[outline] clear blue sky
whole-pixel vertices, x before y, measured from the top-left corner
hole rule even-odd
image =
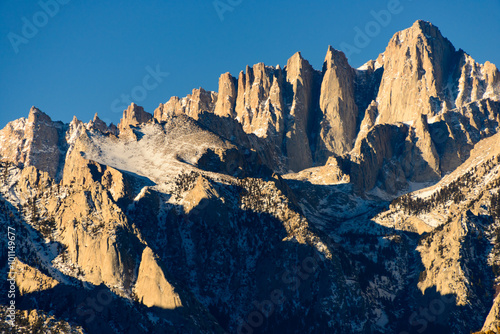
[[[263,62],[268,65],[284,65],[289,57],[298,50],[317,70],[321,68],[328,44],[339,50],[346,44],[355,45],[356,28],[363,31],[368,26],[372,28],[372,35],[358,53],[352,53],[349,58],[351,65],[357,67],[383,52],[389,40],[395,32],[409,27],[417,18],[433,22],[457,48],[462,48],[482,64],[488,60],[500,66],[500,0],[460,1],[400,0],[390,19],[377,29],[372,12],[381,12],[399,0],[373,1],[305,1],[217,0],[219,14],[211,0],[201,1],[146,1],[116,0],[104,1],[60,0],[59,9],[53,7],[54,0],[2,0],[0,6],[0,129],[9,121],[27,115],[31,106],[35,105],[54,119],[69,122],[74,114],[83,121],[89,121],[97,111],[105,121],[118,123],[124,105],[120,97],[133,93],[138,99],[137,103],[150,112],[174,95],[185,96],[195,87],[217,90],[219,74],[229,71],[235,76],[248,65]],[[160,69],[156,79],[147,73]],[[40,3],[53,4],[47,7]],[[34,26],[38,31],[29,30]]]

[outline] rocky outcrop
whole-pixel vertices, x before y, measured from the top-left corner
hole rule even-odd
[[[220,76],[218,94],[195,89],[192,95],[182,99],[174,97],[155,111],[155,119],[166,120],[167,115],[185,114],[199,120],[201,111],[212,113],[219,117],[233,119],[240,123],[245,133],[265,139],[273,147],[278,149],[277,154],[286,158],[285,168],[291,171],[299,171],[312,166],[325,164],[329,156],[340,156],[347,153],[360,144],[370,127],[377,123],[412,122],[420,119],[422,114],[431,117],[438,115],[443,121],[447,112],[453,110],[468,118],[475,113],[469,113],[463,108],[480,99],[492,102],[499,97],[498,70],[491,64],[480,65],[462,51],[456,51],[452,44],[430,23],[418,20],[411,27],[394,35],[383,54],[375,61],[371,60],[357,70],[350,67],[343,53],[329,46],[322,73],[316,72],[298,52],[289,59],[285,68],[265,66],[262,62],[241,72],[237,80],[227,73]],[[450,156],[443,159],[440,149],[441,142],[433,144],[436,126],[432,126],[409,139],[425,156],[421,165],[429,164],[433,175],[441,174],[436,165],[442,163],[445,171],[462,162],[464,158]],[[221,134],[228,131],[211,127],[212,131]],[[237,143],[242,143],[250,141],[236,136]],[[450,149],[454,152],[462,149],[463,145]],[[261,156],[270,155],[260,150]],[[428,173],[424,171],[412,175]]]
[[[344,54],[340,51],[335,50],[330,46],[326,55],[323,67],[323,77],[320,96],[319,106],[322,114],[320,132],[318,138],[318,142],[315,154],[315,159],[318,164],[323,164],[330,155],[341,155],[350,151],[353,147],[357,132],[358,114],[358,108],[355,102],[354,85],[356,74],[354,70],[350,67]]]
[[[146,123],[152,119],[152,115],[144,111],[143,107],[139,106],[133,103],[123,112],[123,116],[118,125],[120,132],[127,130],[131,126],[136,126],[140,124]]]
[[[500,328],[500,293],[495,299],[493,303],[493,306],[490,311],[483,326],[482,331],[486,333],[491,333],[488,331],[490,331],[494,332],[495,330],[498,332]]]
[[[82,159],[68,158],[63,180],[58,184],[45,172],[40,171],[32,166],[24,168],[19,174],[14,190],[19,193],[18,198],[26,209],[30,224],[46,238],[52,242],[57,234],[58,245],[56,254],[50,253],[53,262],[44,265],[50,269],[45,274],[51,274],[54,279],[68,283],[64,275],[71,277],[85,277],[86,281],[96,285],[104,284],[120,295],[126,295],[135,275],[124,276],[119,272],[128,272],[133,273],[136,267],[135,248],[140,246],[141,240],[134,233],[121,209],[113,197],[120,197],[120,193],[123,189],[123,180],[118,172],[107,169],[102,176],[97,170],[98,165],[89,163],[81,157],[80,152],[75,150],[72,154]],[[25,275],[31,274],[43,280],[39,283],[49,289],[54,288],[56,284],[50,280],[28,268]],[[37,282],[31,282],[28,275],[21,285],[27,291]],[[83,164],[78,168],[74,168],[77,163]],[[34,261],[39,264],[47,260]],[[110,180],[107,176],[115,178]],[[103,185],[107,183],[108,189]]]
[[[468,299],[467,295],[470,288],[470,284],[465,276],[464,270],[460,265],[461,254],[460,254],[462,238],[466,236],[471,228],[464,220],[468,219],[464,217],[460,217],[453,222],[442,227],[442,231],[437,232],[422,242],[422,246],[418,248],[425,268],[425,273],[421,277],[418,287],[422,292],[429,288],[434,287],[442,295],[456,295],[456,305],[465,305]],[[444,248],[448,252],[443,252]]]
[[[497,129],[500,106],[498,102],[487,99],[474,102],[462,107],[447,111],[438,116],[434,116],[430,125],[426,114],[422,114],[408,125],[400,123],[399,128],[405,128],[406,137],[397,139],[399,143],[389,143],[385,140],[397,140],[391,135],[397,127],[387,124],[383,126],[387,131],[380,132],[379,125],[373,125],[378,118],[376,103],[372,103],[365,113],[356,142],[354,149],[350,152],[348,159],[354,166],[350,173],[351,180],[358,180],[359,189],[370,190],[378,181],[387,180],[382,182],[384,189],[393,189],[389,192],[395,193],[397,189],[402,190],[408,185],[406,181],[417,182],[434,182],[440,179],[441,175],[453,170],[466,161],[475,144],[481,140],[496,133]],[[385,156],[389,146],[400,147],[393,155]],[[371,151],[378,152],[378,159],[370,159]],[[374,136],[382,136],[382,141],[376,140]],[[363,171],[358,175],[358,169]],[[397,181],[398,186],[392,185]]]
[[[62,124],[54,124],[48,115],[33,107],[31,108],[27,121],[27,126],[25,132],[25,137],[30,143],[28,154],[25,163],[29,165],[35,166],[39,169],[46,171],[54,178],[57,174],[62,157],[62,153],[59,147],[60,139],[60,133],[62,129]]]
[[[0,156],[17,164],[23,164],[29,166],[35,166],[39,169],[48,172],[52,177],[56,177],[60,171],[63,156],[64,144],[61,137],[63,137],[64,127],[61,122],[53,122],[49,116],[33,106],[30,111],[27,119],[20,119],[9,123],[4,129],[0,131],[0,137],[3,143],[9,143],[9,145],[0,145]]]
[[[368,107],[365,112],[364,117],[360,125],[360,130],[357,136],[356,141],[354,147],[354,151],[358,151],[361,144],[363,138],[365,138],[368,133],[373,127],[376,123],[376,120],[378,116],[378,105],[376,101],[372,101]]]
[[[497,132],[498,128],[500,113],[500,102],[487,99],[472,102],[462,107],[447,111],[434,120],[433,124],[429,124],[429,131],[433,142],[440,159],[440,170],[445,173],[452,171],[467,159],[471,150],[476,143],[485,138],[491,136]]]
[[[359,191],[370,190],[378,184],[381,188],[393,194],[405,189],[408,185],[407,181],[418,182],[428,182],[437,180],[441,177],[440,159],[430,134],[426,115],[422,115],[415,122],[414,126],[409,126],[404,124],[394,125],[383,124],[373,125],[376,115],[376,104],[372,103],[366,112],[364,120],[361,124],[361,130],[354,148],[347,157],[350,168],[350,178],[355,184]]]
[[[155,119],[162,121],[166,120],[169,116],[176,115],[185,114],[197,120],[199,115],[204,112],[214,112],[215,107],[217,100],[217,93],[209,91],[207,91],[200,87],[199,89],[193,89],[192,93],[181,99],[175,96],[170,98],[168,102],[164,104],[160,104],[158,108],[154,112]]]
[[[183,203],[183,207],[186,214],[189,214],[192,210],[200,205],[203,205],[202,201],[206,201],[215,200],[220,196],[212,185],[209,180],[200,175],[196,180],[194,186],[184,198]]]
[[[22,203],[23,210],[16,214],[16,207],[5,207],[4,192],[0,197],[0,223],[4,224],[10,213],[9,226],[14,227],[19,246],[16,256],[31,265],[18,262],[14,264],[17,271],[16,282],[20,292],[16,298],[16,307],[23,309],[34,306],[42,311],[50,308],[52,314],[77,323],[82,323],[86,332],[112,332],[111,327],[137,333],[173,331],[177,328],[186,328],[187,332],[218,333],[224,332],[203,305],[189,295],[181,300],[176,289],[170,295],[171,281],[160,261],[146,245],[137,227],[129,224],[129,219],[110,196],[109,191],[102,187],[100,178],[84,184],[57,184],[44,172],[39,171],[34,167],[27,167],[21,170],[11,165],[8,176],[11,189]],[[140,304],[148,305],[147,314],[143,313],[146,308]],[[22,314],[16,314],[20,319],[24,318]],[[35,328],[47,328],[38,324]],[[76,311],[67,313],[70,308]],[[75,144],[75,148],[83,147]],[[111,320],[114,324],[108,325]]]
[[[308,133],[308,129],[312,126],[311,121],[313,110],[313,99],[312,92],[314,71],[311,65],[301,56],[300,51],[291,57],[288,61],[285,69],[287,74],[286,80],[293,93],[290,100],[286,102],[291,105],[288,118],[285,123],[286,131],[286,153],[288,158],[290,171],[299,171],[312,165],[312,157]]]
[[[246,134],[266,139],[269,143],[271,152],[277,148],[281,154],[287,156],[287,167],[292,170],[299,170],[312,165],[312,158],[309,140],[310,128],[312,128],[311,117],[313,113],[313,69],[298,52],[289,60],[285,69],[266,66],[262,63],[257,64],[252,67],[247,66],[246,71],[240,73],[237,81],[228,73],[223,74],[219,80],[219,90],[217,94],[201,90],[193,90],[193,94],[181,99],[173,97],[165,104],[161,104],[155,111],[155,118],[160,121],[164,121],[171,115],[185,114],[205,124],[208,120],[212,131],[229,137],[224,128],[213,128],[214,121],[208,116],[200,116],[204,112],[212,113],[222,118],[232,118],[241,124],[242,128]],[[240,135],[234,138],[238,143],[248,143],[250,139],[245,139]],[[269,156],[275,153],[265,152],[261,154]],[[229,123],[225,125],[234,128]]]
[[[114,201],[119,202],[130,199],[132,193],[129,181],[125,175],[114,168],[100,164],[94,161],[86,159],[83,152],[88,151],[92,146],[91,141],[86,133],[82,133],[72,146],[72,150],[68,154],[64,169],[61,184],[68,186],[76,186],[85,188],[93,186],[97,182],[108,190]]]
[[[198,89],[193,89],[192,94],[187,96],[182,103],[185,109],[184,113],[193,118],[197,120],[199,114],[205,111],[213,112],[217,98],[217,93],[209,91],[205,91],[202,87]]]
[[[175,292],[175,288],[167,281],[165,274],[161,267],[159,266],[157,258],[150,248],[146,247],[142,253],[142,257],[138,271],[138,277],[134,289],[135,294],[140,302],[149,307],[158,307],[164,309],[174,309],[183,306],[179,295]]]
[[[414,23],[412,27],[395,34],[389,43],[384,53],[376,60],[383,65],[384,71],[377,98],[380,114],[379,123],[389,123],[415,120],[420,114],[435,115],[445,106],[450,107],[450,98],[445,89],[458,57],[454,47],[448,40],[444,38],[436,27],[430,23],[418,20]]]
[[[107,126],[105,122],[100,119],[96,112],[93,119],[86,124],[86,128],[89,130],[98,131],[104,134],[109,134],[118,135],[118,130],[116,126],[115,125],[111,123],[109,127]]]
[[[139,240],[133,235],[125,217],[121,211],[104,189],[97,187],[92,187],[85,191],[75,193],[67,197],[54,214],[56,218],[56,225],[61,227],[63,231],[60,236],[60,242],[67,247],[64,257],[59,260],[73,264],[71,268],[60,267],[67,274],[77,277],[83,275],[87,281],[95,285],[104,284],[113,289],[116,294],[126,296],[134,279],[133,275],[122,276],[119,272],[128,272],[133,273],[137,264],[135,247],[139,247]]]
[[[405,144],[409,130],[407,126],[401,124],[397,125],[380,124],[375,126],[360,139],[358,138],[359,143],[350,155],[351,166],[350,171],[350,177],[355,186],[358,191],[362,191],[374,188],[378,181],[382,180],[383,184],[382,188],[388,189],[391,193],[406,185],[406,181],[402,168],[401,163],[393,158],[402,156],[406,149]],[[393,176],[397,177],[399,183],[403,183],[395,186]],[[403,178],[400,177],[403,172]]]
[[[408,141],[412,144],[404,158],[403,169],[411,171],[408,176],[409,179],[414,182],[426,182],[439,180],[441,176],[440,165],[440,159],[433,142],[430,133],[427,119],[427,115],[421,114],[415,121],[414,127],[412,127]]]
[[[22,164],[26,161],[27,155],[26,153],[29,148],[26,144],[24,137],[27,122],[26,118],[21,118],[14,121],[8,123],[0,132],[0,141],[3,145],[0,146],[0,154],[3,160],[8,160],[17,164]]]
[[[269,138],[280,147],[284,129],[284,120],[285,108],[283,100],[283,73],[279,66],[276,68],[265,66],[264,63],[259,63],[251,67],[247,66],[245,72],[240,72],[238,79],[236,106],[235,112],[236,118],[242,125],[245,132],[252,133],[261,138]]]
[[[12,275],[15,278],[18,289],[21,296],[25,294],[51,289],[56,286],[59,282],[51,277],[44,274],[37,269],[23,263],[20,260],[16,259],[14,266],[15,270]]]
[[[350,177],[345,168],[346,161],[342,157],[331,156],[324,166],[308,168],[296,173],[290,173],[286,175],[286,178],[319,185],[336,185],[350,182]],[[347,164],[351,163],[348,160]]]
[[[169,118],[168,117],[173,115],[177,115],[183,112],[183,108],[182,103],[180,98],[176,96],[172,96],[169,100],[169,101],[164,104],[160,103],[158,108],[154,110],[154,118],[158,120],[159,121],[164,121]]]
[[[276,162],[281,159],[269,158],[274,155],[283,156],[279,170],[297,171],[317,165],[324,165],[330,156],[344,155],[360,144],[370,127],[379,123],[413,122],[420,119],[421,115],[436,116],[448,124],[446,113],[453,110],[468,118],[472,115],[463,108],[483,100],[493,102],[499,98],[499,71],[493,64],[487,63],[480,65],[462,51],[457,51],[432,23],[418,20],[409,28],[395,34],[382,54],[375,60],[369,61],[358,69],[351,68],[342,52],[329,47],[321,73],[314,70],[299,52],[289,59],[285,68],[267,66],[259,63],[240,72],[237,81],[229,72],[220,76],[218,93],[197,89],[185,98],[173,97],[155,110],[155,118],[159,121],[165,121],[169,116],[185,114],[209,126],[212,131],[248,148],[258,150],[263,160]],[[433,121],[441,126],[429,125],[430,138],[422,132],[420,141],[408,138],[425,156],[423,161],[429,164],[433,174],[440,175],[435,163],[443,164],[441,171],[448,171],[464,160],[456,150],[471,150],[462,145],[443,140],[451,149],[451,156],[443,157],[441,146],[442,142],[435,142],[436,128],[442,134],[448,125]],[[254,146],[257,141],[248,136],[239,134],[231,120],[240,123],[245,134],[265,139],[264,149]],[[206,113],[212,114],[228,121],[216,121]],[[238,135],[228,135],[234,129]],[[217,123],[219,128],[212,126]]]
[[[487,98],[498,99],[500,90],[500,73],[494,65],[488,62],[483,65],[479,64],[467,54],[461,50],[456,51],[452,44],[442,36],[438,28],[430,23],[418,20],[410,28],[395,34],[384,52],[376,61],[383,64],[384,73],[377,98],[381,115],[379,122],[385,122],[410,121],[415,119],[421,114],[432,116],[448,110],[461,107],[471,102]]]
[[[235,108],[236,104],[237,92],[236,79],[228,72],[221,75],[219,79],[218,99],[217,100],[214,111],[215,115],[222,117],[235,117]]]
[[[462,51],[458,67],[460,71],[458,82],[458,94],[455,103],[456,107],[462,107],[474,101],[488,98],[493,99],[498,101],[500,94],[500,73],[496,66],[488,61],[483,65],[478,63],[469,55]]]

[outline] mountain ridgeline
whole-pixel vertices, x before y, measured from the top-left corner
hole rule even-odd
[[[185,114],[204,123],[204,112],[239,122],[245,133],[265,139],[276,147],[276,161],[266,161],[271,168],[284,172],[291,171],[297,172],[310,167],[325,165],[329,157],[342,157],[347,165],[356,165],[360,154],[363,168],[366,164],[377,173],[380,167],[363,158],[370,153],[363,151],[363,141],[371,146],[370,132],[383,132],[387,139],[402,136],[412,152],[400,152],[404,161],[429,166],[412,172],[404,164],[399,167],[411,181],[439,176],[454,169],[466,158],[469,142],[443,140],[448,137],[456,137],[453,133],[455,122],[462,123],[473,143],[493,132],[498,121],[499,107],[498,102],[500,77],[498,69],[491,63],[480,65],[462,50],[458,50],[430,23],[417,21],[412,27],[394,35],[386,49],[375,61],[370,61],[358,69],[352,69],[343,53],[329,46],[322,71],[315,70],[298,52],[291,57],[284,68],[267,66],[262,63],[249,67],[236,78],[227,73],[220,76],[218,93],[197,89],[184,98],[173,97],[154,111],[154,118],[161,122],[173,115]],[[398,123],[410,124],[397,128],[390,126]],[[368,180],[367,187],[373,187],[375,180]],[[358,141],[360,148],[352,151]],[[421,154],[411,154],[420,149]]]
[[[97,115],[87,124],[75,118],[68,124],[53,121],[49,116],[33,106],[27,118],[16,119],[0,131],[0,225],[16,232],[16,260],[10,261],[7,240],[1,239],[0,261],[3,276],[15,275],[15,310],[10,310],[7,294],[0,296],[0,312],[4,318],[16,316],[14,328],[4,321],[0,328],[24,333],[28,330],[61,333],[468,333],[472,331],[500,331],[500,72],[492,63],[479,64],[461,49],[457,50],[431,22],[417,21],[409,28],[395,34],[382,54],[355,70],[343,53],[329,46],[322,69],[317,71],[297,52],[282,67],[257,64],[240,72],[237,78],[228,73],[220,75],[218,93],[195,88],[186,98],[172,97],[151,113],[133,103],[128,107],[118,125],[106,125]],[[12,283],[2,280],[0,288],[6,292]]]

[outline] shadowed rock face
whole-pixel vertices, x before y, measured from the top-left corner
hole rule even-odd
[[[415,135],[416,139],[415,148],[417,151],[413,153],[421,157],[420,164],[415,170],[415,173],[411,179],[416,182],[423,182],[432,180],[433,175],[435,180],[439,180],[441,175],[440,168],[440,159],[430,134],[427,115],[422,114],[417,118],[415,126]]]

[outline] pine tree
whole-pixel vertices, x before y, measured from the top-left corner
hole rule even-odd
[[[37,224],[38,224],[39,220],[39,215],[38,210],[36,204],[36,194],[29,202],[30,207],[31,211],[31,219],[32,223]]]

